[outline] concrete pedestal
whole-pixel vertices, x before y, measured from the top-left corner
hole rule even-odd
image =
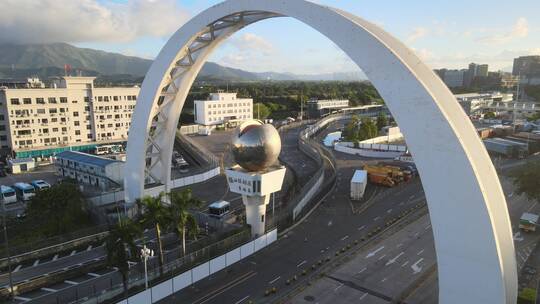
[[[226,173],[229,186],[231,192],[242,194],[242,199],[246,209],[246,221],[251,227],[252,236],[254,237],[263,235],[265,231],[266,210],[266,206],[269,202],[270,194],[281,190],[282,184],[286,170],[284,166],[274,166],[258,172],[250,172],[238,166],[226,169]]]

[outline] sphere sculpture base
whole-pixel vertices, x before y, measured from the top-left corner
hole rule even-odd
[[[246,208],[246,221],[251,227],[252,236],[256,237],[264,234],[265,230],[266,210],[266,206],[269,202],[270,194],[281,190],[282,185],[286,170],[285,166],[272,166],[260,171],[252,172],[246,170],[239,166],[235,166],[225,170],[229,187],[231,192],[237,193],[242,195],[243,202]]]

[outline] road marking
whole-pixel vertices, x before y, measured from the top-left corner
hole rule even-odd
[[[308,262],[305,260],[301,262],[297,265],[297,269],[298,268],[305,264],[306,263]]]
[[[510,198],[515,194],[513,192],[509,194],[508,197]]]
[[[368,268],[364,267],[363,269],[356,273],[359,274],[363,272]]]
[[[380,281],[383,282],[384,282],[388,279],[386,278],[384,278]]]
[[[374,218],[374,221],[376,221],[381,218],[378,216]]]
[[[424,251],[424,249],[420,250],[417,254],[418,255],[422,254]]]
[[[402,252],[400,253],[392,259],[388,261],[385,265],[386,266],[387,266],[396,262],[396,261],[400,256],[404,254],[404,252]]]
[[[381,246],[381,247],[367,254],[365,258],[369,258],[373,256],[379,252],[384,249],[384,246]]]
[[[422,271],[422,267],[419,267],[418,264],[422,262],[425,259],[423,258],[420,259],[412,265],[411,266],[411,267],[414,272],[414,274],[416,274]]]
[[[74,250],[73,250],[70,255],[71,256],[72,256],[78,251]]]
[[[249,262],[253,265],[257,265],[258,264],[254,261],[251,261]]]
[[[31,300],[31,298],[27,298],[19,296],[15,296],[14,299],[16,300],[23,301],[27,302]]]
[[[364,229],[365,227],[365,225],[364,225],[360,227],[359,226],[358,231],[359,231]]]
[[[279,276],[268,283],[270,284],[270,285],[274,283],[280,279],[282,277]]]
[[[195,301],[192,303],[202,304],[212,300],[213,299],[219,296],[228,290],[244,282],[257,274],[257,272],[251,271],[250,271],[237,278],[230,282],[224,285],[209,293]]]
[[[377,259],[379,260],[383,259],[386,255],[384,254]]]
[[[55,254],[52,260],[52,261],[56,261],[58,258],[58,254]]]
[[[430,224],[426,226],[425,229],[426,230],[430,229],[431,228],[431,224]]]
[[[387,212],[387,213],[391,213],[392,211],[392,209],[388,209]]]
[[[418,231],[417,234],[416,232],[414,236],[416,239],[419,235]]]
[[[16,272],[20,270],[22,266],[22,264],[21,264],[17,265],[17,266],[14,270],[13,272]]]
[[[248,296],[245,296],[245,297],[241,299],[234,303],[237,304],[242,303],[244,301],[249,298],[249,294]]]
[[[402,267],[404,267],[408,265],[409,263],[409,261],[404,262],[401,266]]]
[[[42,289],[41,287],[41,290],[54,293],[55,292],[57,292],[57,290],[55,289],[43,287]]]
[[[77,285],[80,283],[68,280],[66,280],[63,282],[71,285]]]
[[[344,236],[342,239],[341,237],[341,241],[343,241],[349,238],[349,235]]]
[[[397,244],[396,248],[399,248],[404,244],[400,243],[398,244]]]
[[[91,272],[86,274],[90,275],[88,276],[96,277],[100,277],[101,275],[100,274],[92,273]]]
[[[519,231],[515,233],[513,237],[514,240],[517,241],[523,241],[524,239],[525,238],[521,237],[521,235],[520,231]]]
[[[369,293],[364,293],[359,299],[359,300],[363,300],[368,294]]]
[[[37,266],[39,264],[40,260],[38,259],[36,259],[33,264],[33,266]]]
[[[340,284],[340,285],[334,289],[334,293],[335,292],[345,284],[341,283]]]
[[[524,263],[526,259],[525,259],[521,253],[522,252],[518,252],[518,255],[522,260]]]
[[[409,200],[413,199],[415,196],[416,195],[411,195],[409,198]]]
[[[332,226],[332,224],[333,224],[331,220],[328,222],[328,226]]]
[[[399,205],[402,206],[404,205],[404,202],[400,202]]]
[[[89,251],[92,249],[92,245],[89,245],[86,250]]]

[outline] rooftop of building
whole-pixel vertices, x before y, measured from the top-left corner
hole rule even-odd
[[[110,164],[121,162],[119,161],[98,156],[90,154],[80,152],[76,151],[64,151],[56,154],[56,158],[60,158],[69,160],[77,162],[100,167],[104,167]]]

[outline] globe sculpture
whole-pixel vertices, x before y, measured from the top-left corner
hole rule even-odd
[[[238,126],[233,134],[232,141],[232,151],[235,161],[244,169],[248,171],[261,171],[276,163],[281,149],[281,140],[278,132],[275,127],[269,124],[265,124],[258,120],[251,120],[245,122]]]

